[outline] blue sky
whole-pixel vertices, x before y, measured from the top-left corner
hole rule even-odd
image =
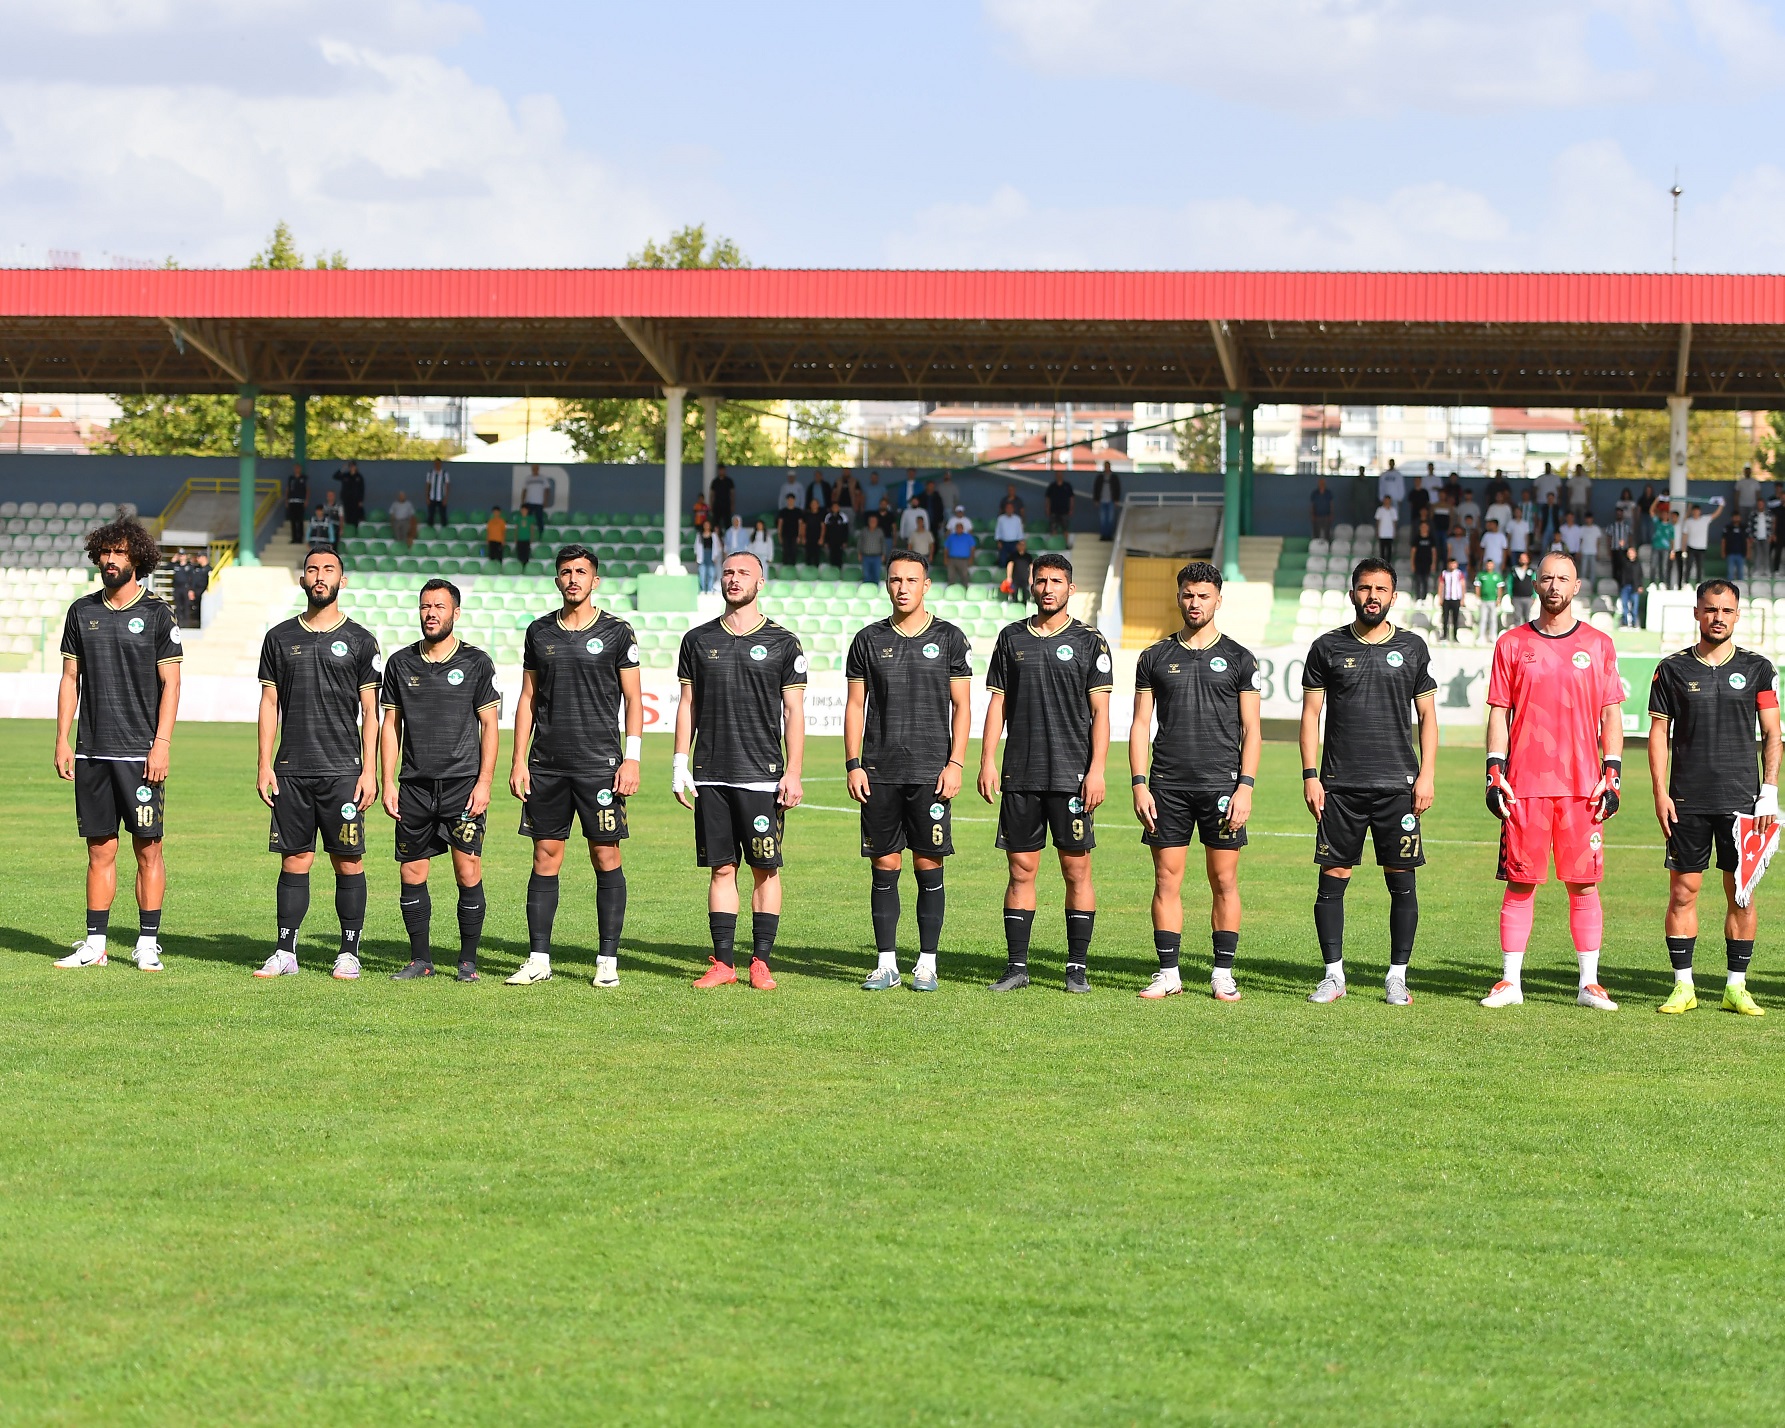
[[[1785,271],[1785,160],[1776,153],[1785,112],[1785,16],[1751,0],[1245,0],[983,0],[979,3],[663,5],[409,0],[0,0],[0,26],[17,40],[0,51],[0,261],[39,260],[49,248],[235,265],[280,216],[311,246],[343,247],[357,265],[587,265],[617,262],[646,236],[703,219],[765,265],[1666,269],[1669,261],[1669,184],[1680,169],[1682,268]]]

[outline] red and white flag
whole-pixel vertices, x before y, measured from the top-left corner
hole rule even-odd
[[[1734,816],[1734,833],[1738,854],[1735,897],[1737,906],[1745,908],[1750,904],[1753,892],[1780,844],[1782,824],[1776,819],[1764,833],[1760,831],[1758,818],[1751,814],[1739,813]]]

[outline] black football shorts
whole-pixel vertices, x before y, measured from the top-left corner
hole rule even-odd
[[[143,777],[146,762],[76,757],[74,778],[77,825],[81,837],[88,839],[110,839],[118,836],[120,823],[132,837],[154,842],[164,838],[165,784],[148,784]]]
[[[1389,868],[1414,868],[1424,865],[1423,843],[1418,816],[1414,813],[1412,789],[1346,790],[1327,789],[1323,816],[1317,825],[1315,864],[1324,867],[1354,867],[1361,862],[1366,832],[1372,836],[1377,865]]]
[[[300,777],[287,775],[279,778],[279,790],[273,802],[269,835],[269,851],[283,855],[313,852],[319,832],[327,854],[351,860],[364,857],[365,848],[364,813],[357,807],[355,793],[357,778],[351,775]]]
[[[876,858],[900,853],[908,847],[917,855],[939,858],[952,855],[951,805],[935,793],[935,783],[897,784],[870,781],[870,796],[860,807],[861,855]]]
[[[1207,849],[1236,850],[1245,846],[1248,841],[1245,827],[1235,830],[1226,828],[1225,820],[1230,794],[1215,790],[1190,790],[1155,785],[1150,787],[1155,806],[1155,830],[1148,832],[1143,829],[1142,842],[1148,847],[1168,848],[1187,847],[1195,835]]]
[[[1719,815],[1683,814],[1676,819],[1672,833],[1666,840],[1665,868],[1684,873],[1700,873],[1709,868],[1714,847],[1717,868],[1721,871],[1739,870],[1739,858],[1734,834],[1733,813]]]
[[[530,770],[528,798],[523,805],[519,830],[522,836],[538,840],[567,840],[571,834],[573,815],[580,823],[585,840],[598,843],[615,843],[629,836],[626,798],[614,790],[612,772],[585,777]]]
[[[470,815],[466,808],[476,781],[474,776],[441,780],[400,780],[395,851],[396,861],[409,862],[432,858],[454,850],[481,857],[487,814]]]
[[[1078,793],[1054,792],[1013,792],[1006,789],[1001,796],[996,847],[1007,852],[1029,852],[1041,850],[1050,837],[1056,849],[1063,852],[1087,852],[1095,847],[1093,816]]]
[[[781,868],[784,813],[773,790],[754,790],[725,785],[704,784],[697,787],[693,813],[698,866],[710,868],[745,863],[754,868]]]

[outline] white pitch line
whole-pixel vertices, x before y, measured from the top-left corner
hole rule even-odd
[[[1499,840],[1463,840],[1426,838],[1425,842],[1432,846],[1499,847]],[[1311,839],[1314,832],[1292,832],[1254,829],[1247,829],[1251,836],[1302,839]],[[841,813],[859,813],[859,806],[832,806],[802,802],[798,808]],[[1627,845],[1606,843],[1605,851],[1663,851],[1665,845]],[[965,816],[955,816],[952,821],[960,823],[995,823],[997,819]]]

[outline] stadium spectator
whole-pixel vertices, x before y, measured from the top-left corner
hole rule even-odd
[[[928,515],[923,502],[922,493],[918,492],[908,500],[899,520],[899,536],[902,544],[909,548],[911,536],[921,519],[928,525]]]
[[[1069,528],[1075,502],[1075,491],[1063,474],[1056,472],[1053,481],[1049,483],[1045,492],[1050,534],[1064,534]]]
[[[808,567],[816,568],[820,562],[824,539],[825,511],[816,495],[808,498],[801,522],[801,539],[803,548],[804,562]]]
[[[1503,482],[1497,482],[1490,491],[1489,502],[1484,513],[1483,527],[1485,531],[1487,521],[1496,522],[1499,532],[1505,533],[1513,517],[1513,508],[1510,502],[1508,493]]]
[[[210,580],[210,573],[208,553],[202,551],[194,558],[192,571],[188,578],[191,621],[192,627],[197,628],[202,624],[202,605]]]
[[[1447,560],[1456,564],[1466,571],[1470,562],[1471,550],[1471,538],[1469,532],[1460,526],[1454,526],[1445,539],[1444,548]]]
[[[189,627],[187,611],[187,557],[184,552],[175,552],[167,562],[173,597],[172,604],[176,626]]]
[[[1669,508],[1665,502],[1657,501],[1651,510],[1650,518],[1652,530],[1651,544],[1654,574],[1670,589],[1679,589],[1679,562],[1675,557],[1675,543],[1676,531]]]
[[[1013,544],[1009,560],[1005,563],[1005,577],[1002,588],[1006,599],[1018,602],[1028,602],[1032,571],[1032,559],[1026,548],[1026,539],[1019,538]]]
[[[543,537],[546,521],[546,509],[548,498],[548,484],[541,472],[539,465],[533,464],[523,484],[521,501],[523,515],[534,521],[534,535]]]
[[[1457,640],[1462,603],[1466,587],[1466,576],[1457,558],[1453,555],[1447,559],[1445,567],[1439,578],[1439,590],[1442,612],[1441,640],[1453,643]]]
[[[1392,496],[1384,494],[1374,516],[1379,549],[1379,557],[1386,562],[1393,564],[1398,522],[1398,511]]]
[[[1738,518],[1746,520],[1751,517],[1759,502],[1759,482],[1754,478],[1751,465],[1743,467],[1742,476],[1735,482],[1736,513]]]
[[[1734,581],[1745,581],[1747,577],[1747,554],[1748,538],[1742,521],[1739,517],[1731,519],[1722,532],[1722,552],[1725,559],[1727,576]]]
[[[999,564],[1007,566],[1018,548],[1024,541],[1025,534],[1022,518],[1007,496],[994,526],[994,537],[997,542]],[[1027,581],[1021,587],[1026,591]]]
[[[777,509],[785,508],[786,502],[790,499],[794,501],[796,511],[803,509],[805,497],[803,484],[799,481],[797,471],[790,471],[787,477],[779,488],[777,494]]]
[[[1541,543],[1547,546],[1551,537],[1561,530],[1565,513],[1564,508],[1559,504],[1558,493],[1552,489],[1539,501],[1537,527]]]
[[[969,584],[971,561],[976,545],[971,521],[967,517],[963,506],[956,504],[953,515],[946,526],[944,553],[948,584]]]
[[[1115,530],[1118,508],[1122,498],[1122,488],[1119,476],[1113,472],[1110,462],[1105,461],[1093,484],[1093,495],[1098,505],[1100,538],[1105,541],[1112,540]]]
[[[1504,587],[1504,580],[1495,561],[1484,558],[1482,569],[1475,579],[1475,588],[1479,601],[1477,634],[1480,641],[1491,644],[1498,636],[1499,603]]]
[[[1508,503],[1513,513],[1501,528],[1506,535],[1508,559],[1513,559],[1518,553],[1529,550],[1531,537],[1531,528],[1524,504],[1515,505]]]
[[[1770,559],[1772,538],[1776,520],[1771,502],[1761,499],[1747,527],[1750,538],[1749,558],[1755,575],[1767,575],[1774,567]]]
[[[833,494],[832,484],[824,477],[824,468],[814,468],[814,479],[807,485],[806,496],[808,501],[815,499],[819,502],[819,512],[828,512]]]
[[[945,512],[951,512],[962,503],[962,496],[952,471],[945,469],[938,490],[943,503],[942,507]]]
[[[1642,575],[1642,565],[1637,548],[1633,542],[1623,548],[1621,561],[1622,569],[1619,576],[1620,592],[1620,625],[1626,628],[1636,628],[1640,625],[1638,614]]]
[[[1570,510],[1564,513],[1561,525],[1557,533],[1560,537],[1562,548],[1574,558],[1578,568],[1581,546],[1581,528],[1574,513]]]
[[[1482,515],[1480,507],[1469,490],[1465,488],[1460,491],[1457,507],[1457,517],[1465,523],[1473,519],[1477,529],[1481,529]]]
[[[1590,586],[1595,579],[1602,550],[1603,530],[1597,525],[1592,511],[1588,509],[1584,514],[1579,531],[1579,577]]]
[[[929,530],[927,514],[919,510],[915,527],[907,543],[907,548],[929,560],[934,553],[934,538]]]
[[[401,543],[407,549],[412,548],[417,535],[418,517],[416,509],[403,490],[399,490],[388,512],[393,539]]]
[[[835,493],[852,523],[852,529],[858,528],[863,514],[865,495],[852,470],[846,470],[837,485]]]
[[[760,518],[754,524],[751,530],[748,543],[748,551],[757,558],[765,573],[774,559],[774,539],[764,523]]]
[[[356,460],[349,460],[344,470],[337,471],[333,479],[340,489],[340,502],[346,526],[356,527],[363,522],[366,483]]]
[[[1432,594],[1434,577],[1437,566],[1439,544],[1432,532],[1429,522],[1421,521],[1412,541],[1411,553],[1415,601],[1424,601]]]
[[[450,523],[449,502],[451,478],[442,461],[436,458],[425,478],[425,494],[428,521],[431,528],[437,525],[444,526]]]
[[[1561,477],[1554,471],[1552,463],[1546,462],[1543,471],[1535,481],[1535,497],[1540,506],[1550,503],[1558,494],[1561,488]]]
[[[1635,497],[1631,488],[1627,486],[1622,489],[1614,507],[1614,518],[1631,523],[1633,540],[1636,532],[1635,524],[1640,514]]]
[[[1613,521],[1605,530],[1607,549],[1611,552],[1612,576],[1621,582],[1622,576],[1621,562],[1623,551],[1635,543],[1636,537],[1633,521],[1623,513],[1623,502],[1619,501]],[[1634,501],[1630,511],[1634,511]]]
[[[1703,579],[1704,560],[1710,543],[1710,529],[1715,518],[1721,514],[1726,504],[1723,497],[1715,497],[1711,511],[1707,515],[1701,506],[1695,503],[1689,506],[1687,517],[1683,525],[1683,542],[1685,554],[1687,583],[1694,586]]]
[[[1320,477],[1310,495],[1310,527],[1312,538],[1330,540],[1333,526],[1333,494],[1328,488],[1325,478]]]
[[[711,508],[704,493],[696,491],[690,513],[690,527],[697,532],[702,525],[711,521]]]
[[[1008,483],[1003,501],[1007,502],[1018,517],[1026,520],[1026,505],[1018,492],[1018,488],[1015,483]]]
[[[1507,585],[1513,625],[1522,625],[1530,620],[1536,593],[1537,569],[1528,550],[1521,550],[1515,557],[1515,563],[1507,573]]]
[[[803,523],[796,494],[789,493],[784,496],[781,509],[777,517],[777,535],[779,539],[782,563],[792,566],[799,563],[799,549],[801,528]]]
[[[716,533],[710,520],[703,520],[696,529],[695,548],[699,592],[704,594],[712,591],[716,582],[716,570],[727,552],[724,547],[729,539],[729,532],[724,540]]]
[[[718,563],[722,565],[723,557],[749,550],[753,532],[743,526],[741,516],[733,515],[729,525],[722,531],[722,554]]]
[[[913,498],[921,498],[923,487],[915,468],[908,468],[904,479],[896,489],[895,494],[896,504],[901,511],[908,508]]]
[[[323,510],[333,532],[330,543],[337,545],[343,532],[344,520],[343,507],[338,503],[334,491],[324,493]]]
[[[1490,518],[1479,542],[1479,547],[1483,564],[1491,563],[1496,571],[1504,571],[1507,559],[1507,538],[1499,528],[1498,518]]]
[[[834,492],[822,524],[825,548],[831,565],[840,570],[843,564],[850,537],[850,517]]]
[[[1391,457],[1382,473],[1378,476],[1378,491],[1379,501],[1384,498],[1391,500],[1397,511],[1404,502],[1406,496],[1404,475],[1397,469],[1396,460]]]
[[[492,506],[486,526],[486,551],[487,559],[500,565],[504,562],[506,547],[507,523],[499,506]]]
[[[333,523],[321,503],[314,506],[306,532],[306,542],[311,545],[331,545],[335,544]]]
[[[735,501],[735,484],[724,465],[716,467],[715,475],[707,494],[710,510],[709,515],[716,529],[725,532],[730,530],[733,521]]]
[[[886,553],[887,539],[878,512],[869,512],[866,518],[866,524],[859,539],[858,548],[862,566],[862,578],[865,583],[878,585],[881,581],[883,560]]]
[[[1592,479],[1586,472],[1583,465],[1577,464],[1571,477],[1568,482],[1568,505],[1577,517],[1584,517],[1590,505]]]
[[[1652,528],[1653,510],[1657,497],[1652,483],[1647,483],[1636,502],[1638,527],[1637,532],[1639,543],[1647,544],[1652,541],[1653,532]]]
[[[931,479],[926,482],[923,498],[923,507],[929,518],[928,525],[932,533],[942,530],[948,509],[943,503],[942,495],[935,480]]]
[[[295,544],[302,540],[305,522],[305,512],[308,506],[308,482],[301,466],[294,465],[291,475],[287,478],[286,493],[286,518],[289,524],[291,541]]]

